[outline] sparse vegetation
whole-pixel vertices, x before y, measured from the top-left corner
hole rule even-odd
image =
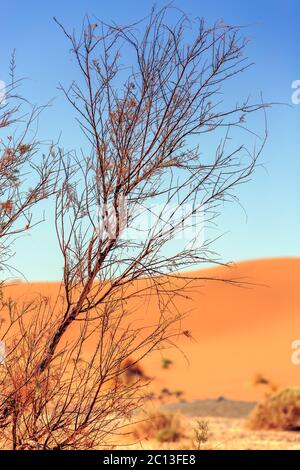
[[[290,430],[298,430],[300,427],[300,387],[292,387],[290,388],[286,388],[277,393],[266,397],[265,402],[259,403],[250,415],[248,422],[248,426],[252,429],[267,429]]]
[[[171,362],[173,361],[167,358],[163,358],[162,361],[162,368],[165,369],[169,369],[170,365],[172,365],[173,362]]]
[[[172,428],[165,428],[161,430],[156,434],[156,440],[159,442],[176,442],[181,439],[181,434],[176,430]]]
[[[175,442],[184,436],[183,417],[179,413],[169,412],[161,410],[157,411],[150,411],[135,425],[134,434],[135,438],[140,440],[145,439],[155,439],[160,442]]]
[[[146,382],[146,381],[150,380],[148,376],[145,373],[141,365],[135,361],[131,358],[127,358],[123,363],[122,366],[124,370],[124,371],[120,377],[117,377],[117,380],[120,380],[126,383],[126,384],[130,384],[139,380]]]
[[[260,373],[256,373],[253,380],[253,384],[254,386],[259,385],[269,385],[270,383],[270,382],[264,375]]]
[[[185,393],[181,390],[177,390],[173,391],[166,387],[163,387],[161,390],[161,395],[160,395],[163,399],[163,396],[176,397],[174,398],[180,399],[184,394]]]
[[[265,386],[266,388],[266,396],[272,394],[278,390],[278,385],[272,381],[262,374],[260,373],[256,373],[253,380],[253,385],[256,386]]]

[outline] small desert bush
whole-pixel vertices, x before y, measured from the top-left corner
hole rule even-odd
[[[130,358],[125,359],[121,365],[124,370],[122,374],[119,379],[127,384],[130,384],[137,381],[138,380],[145,381],[149,381],[150,379],[145,373],[141,365],[129,357]]]
[[[256,373],[253,380],[253,385],[256,386],[262,386],[266,387],[266,391],[265,395],[268,396],[271,394],[273,394],[278,391],[278,385],[272,381],[267,378],[267,377],[260,373]]]
[[[253,380],[253,384],[254,386],[259,385],[268,385],[270,384],[270,380],[264,376],[264,375],[260,373],[256,373]]]
[[[165,428],[159,431],[158,431],[155,437],[158,442],[177,442],[182,437],[180,433],[176,430],[172,428]]]
[[[172,365],[173,361],[170,359],[166,358],[162,358],[162,368],[165,369],[170,369],[168,368]]]
[[[290,430],[294,430],[300,427],[300,388],[292,387],[281,390],[281,391],[267,397],[264,402],[258,404],[249,416],[248,425],[251,429],[267,429]]]
[[[175,442],[184,436],[184,432],[183,417],[179,413],[169,412],[162,410],[154,411],[147,412],[135,426],[134,433],[135,438],[142,440],[143,439],[155,439],[160,442]]]

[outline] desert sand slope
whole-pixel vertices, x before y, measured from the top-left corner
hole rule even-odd
[[[171,350],[165,353],[173,362],[169,370],[162,370],[159,374],[161,386],[183,390],[189,398],[207,398],[221,395],[235,399],[258,399],[266,392],[263,386],[253,387],[253,379],[256,373],[261,373],[280,386],[300,384],[300,368],[291,363],[291,344],[294,339],[300,338],[300,259],[270,259],[238,263],[229,275],[233,278],[240,278],[252,284],[244,288],[237,287],[219,282],[208,281],[200,288],[190,294],[194,308],[184,324],[192,333],[195,340],[182,339],[179,345],[184,352],[189,362],[179,353]],[[228,276],[229,272],[215,268],[207,271],[206,275],[217,276]]]
[[[239,287],[218,281],[205,280],[190,284],[187,294],[191,299],[177,298],[176,307],[181,313],[190,312],[182,324],[182,328],[190,330],[193,339],[182,336],[175,343],[181,350],[171,349],[157,353],[145,360],[143,364],[146,374],[156,378],[153,386],[157,392],[165,387],[172,391],[183,391],[186,399],[199,399],[223,396],[234,399],[247,400],[255,400],[263,396],[265,390],[263,386],[253,386],[253,377],[259,372],[280,386],[293,385],[300,385],[300,366],[293,365],[291,361],[291,344],[293,340],[300,339],[300,258],[279,258],[273,259],[254,260],[238,263],[231,268],[216,267],[194,272],[198,276],[216,278],[224,277],[243,281],[247,286]],[[58,283],[17,283],[7,288],[7,293],[21,300],[38,293],[49,296],[55,297],[58,290]],[[140,320],[145,316],[149,319],[155,313],[156,303],[150,299],[135,306]],[[164,357],[173,362],[167,369],[162,367]]]

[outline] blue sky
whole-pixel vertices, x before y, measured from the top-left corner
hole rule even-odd
[[[262,157],[261,163],[250,183],[239,188],[237,194],[247,214],[237,205],[227,205],[218,220],[215,236],[224,234],[214,246],[224,261],[277,256],[299,256],[300,225],[299,210],[300,197],[299,182],[300,169],[299,148],[300,106],[291,103],[291,85],[294,80],[300,80],[299,39],[300,3],[296,0],[266,0],[247,2],[235,0],[198,0],[186,1],[178,0],[173,3],[192,16],[204,16],[210,23],[222,18],[227,23],[246,26],[246,34],[251,41],[247,49],[247,56],[256,64],[241,76],[235,87],[231,88],[232,98],[248,96],[249,92],[254,99],[258,99],[261,91],[266,102],[285,102],[290,106],[276,106],[268,112],[269,138]],[[103,20],[126,24],[141,18],[149,12],[152,2],[112,0],[108,1],[60,1],[42,2],[35,0],[11,0],[1,5],[0,80],[6,80],[10,53],[16,49],[18,75],[28,77],[22,89],[27,98],[36,103],[43,104],[53,100],[52,106],[42,116],[39,130],[41,138],[55,140],[61,132],[61,144],[66,148],[80,147],[80,139],[73,113],[57,90],[59,80],[66,84],[76,77],[69,52],[69,45],[52,19],[54,15],[68,28],[79,27],[84,14],[94,15]],[[18,240],[15,246],[16,252],[13,263],[30,280],[49,280],[61,278],[61,262],[54,236],[53,223],[50,216],[46,222],[32,231],[31,235]],[[160,6],[166,3],[156,2]]]

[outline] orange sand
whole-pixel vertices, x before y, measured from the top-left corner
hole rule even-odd
[[[238,278],[252,284],[242,288],[216,281],[197,281],[189,290],[190,301],[179,297],[176,301],[176,308],[182,313],[191,310],[181,328],[191,330],[193,340],[182,336],[176,343],[181,350],[171,349],[158,353],[144,360],[143,364],[146,374],[155,378],[152,388],[158,391],[165,386],[172,391],[182,390],[186,399],[197,399],[224,396],[234,399],[260,399],[266,390],[263,386],[253,386],[254,375],[259,372],[280,386],[293,385],[300,385],[300,366],[293,365],[290,359],[292,351],[291,346],[292,341],[300,338],[300,291],[299,287],[300,271],[300,258],[279,258],[242,262],[230,269],[220,267],[207,269],[195,272],[206,277],[223,277]],[[18,283],[7,288],[8,293],[21,300],[37,293],[55,298],[58,288],[58,283]],[[146,315],[148,323],[155,310],[155,299],[134,305],[139,313],[139,319]],[[162,369],[162,356],[173,361],[168,369]]]

